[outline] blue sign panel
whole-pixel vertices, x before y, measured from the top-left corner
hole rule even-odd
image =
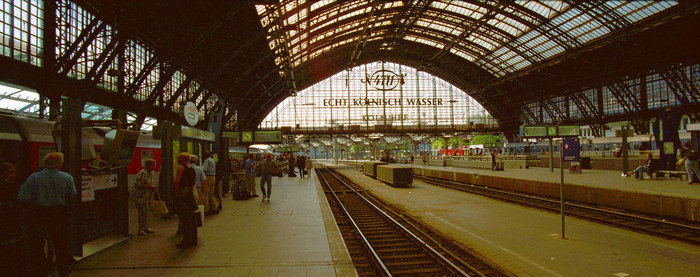
[[[564,161],[571,162],[579,162],[580,155],[579,146],[579,139],[577,138],[564,138],[562,142],[563,156]]]

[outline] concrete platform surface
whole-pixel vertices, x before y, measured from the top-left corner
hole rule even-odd
[[[461,244],[478,252],[518,276],[665,276],[700,276],[700,247],[681,242],[668,240],[567,217],[562,230],[561,215],[523,207],[465,193],[430,185],[416,180],[411,188],[394,188],[370,178],[354,168],[338,165],[338,170],[354,181],[361,184],[374,195],[385,200],[402,209],[408,214],[428,224]],[[547,178],[548,169],[523,170],[522,175]],[[628,181],[618,175],[616,185],[625,186]],[[660,184],[639,180],[638,184],[649,184],[650,189]],[[681,186],[677,181],[667,181],[666,186]],[[512,174],[516,171],[506,171],[493,174]],[[686,189],[677,188],[676,194]],[[562,231],[566,237],[562,240]]]
[[[198,246],[183,251],[174,247],[182,238],[176,235],[177,220],[162,220],[149,216],[149,225],[157,233],[137,237],[136,214],[133,208],[130,217],[132,238],[78,261],[71,276],[353,276],[357,275],[318,183],[314,178],[273,177],[271,201],[262,202],[260,197],[239,201],[225,199],[220,214],[206,216],[203,227],[198,228]]]
[[[700,183],[688,184],[688,180],[681,180],[678,178],[660,178],[650,179],[648,175],[644,173],[644,179],[640,180],[636,180],[633,175],[628,177],[621,176],[622,172],[607,170],[583,170],[582,174],[574,173],[569,173],[568,169],[564,169],[564,184],[570,184],[642,192],[647,193],[700,199]],[[415,165],[403,164],[401,165],[416,167],[476,174],[490,176],[556,183],[560,183],[561,175],[559,168],[554,168],[553,173],[549,168],[533,167],[526,169],[507,169],[503,171],[494,171],[487,169],[477,169],[467,168],[424,165],[417,159]],[[344,163],[353,166],[357,165],[361,166],[363,161],[344,161]],[[318,161],[330,164],[330,160]]]

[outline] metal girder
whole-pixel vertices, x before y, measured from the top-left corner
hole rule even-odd
[[[165,107],[169,107],[175,104],[180,95],[184,92],[184,90],[188,88],[190,84],[194,79],[194,78],[189,75],[187,75],[185,80],[183,81],[175,92],[171,97],[171,98],[167,100]],[[197,89],[203,89],[202,85]]]
[[[687,78],[687,75],[682,73],[679,69],[674,68],[661,73],[664,81],[675,96],[681,103],[687,104],[693,102],[700,102],[700,92],[693,89],[693,85],[691,81]]]
[[[535,115],[529,107],[528,105],[522,105],[521,108],[524,114],[526,114],[525,120],[527,120],[526,124],[531,125],[537,125],[542,124],[541,120],[539,120],[539,117]]]
[[[90,42],[94,40],[99,32],[95,30],[102,29],[106,27],[104,22],[100,22],[97,18],[93,18],[86,26],[81,32],[73,43],[68,47],[63,55],[59,56],[56,60],[56,67],[59,73],[67,74],[70,70],[75,64],[77,60],[81,53],[85,51]],[[101,28],[96,28],[99,22]],[[82,50],[78,50],[79,47]]]
[[[612,93],[616,100],[618,104],[620,104],[627,113],[636,112],[641,111],[641,104],[637,93],[635,93],[623,82],[616,82],[607,86]]]
[[[156,84],[147,98],[145,102],[151,104],[155,104],[157,97],[163,95],[164,92],[163,89],[167,83],[171,80],[176,71],[176,67],[171,65],[162,64],[167,66],[160,66],[166,69],[160,73],[158,83]]]
[[[404,11],[398,14],[392,22],[399,27],[395,27],[393,31],[391,31],[389,37],[391,38],[387,45],[389,47],[396,47],[397,41],[403,38],[407,32],[409,28],[412,28],[423,13],[423,11],[434,1],[430,0],[417,0],[411,5],[406,5]],[[404,22],[400,21],[404,20]]]
[[[578,8],[587,13],[593,18],[599,22],[604,26],[609,27],[613,27],[616,29],[610,28],[612,32],[613,31],[623,28],[629,25],[631,23],[614,10],[611,9],[604,3],[608,1],[602,0],[596,0],[594,1],[573,1],[569,4],[575,5]]]
[[[141,71],[137,75],[134,80],[131,84],[127,84],[125,94],[131,97],[133,97],[142,84],[150,73],[156,66],[159,62],[155,56],[152,56]]]
[[[97,83],[107,70],[116,57],[125,49],[126,44],[115,37],[113,38],[100,55],[98,59],[94,65],[90,70],[86,76],[86,79],[94,83]]]

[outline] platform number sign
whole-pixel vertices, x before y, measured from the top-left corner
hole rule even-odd
[[[292,135],[286,135],[286,143],[291,144],[295,143],[295,135],[291,134]]]

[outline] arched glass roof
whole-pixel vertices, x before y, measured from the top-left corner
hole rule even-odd
[[[357,130],[375,130],[377,126],[408,131],[419,131],[423,129],[467,129],[478,126],[486,126],[495,127],[495,121],[481,105],[462,91],[442,79],[410,67],[388,62],[376,62],[354,67],[339,73],[299,92],[297,96],[287,98],[274,109],[260,124],[261,129],[287,127],[304,130],[326,130],[330,127],[335,128],[357,128]]]
[[[276,62],[283,68],[293,68],[337,47],[354,44],[357,53],[367,41],[382,40],[383,50],[391,50],[399,40],[413,41],[440,49],[434,53],[427,53],[429,60],[449,52],[478,65],[498,77],[517,71],[594,40],[678,4],[678,1],[447,1],[364,1],[328,1],[285,0],[278,4],[256,5],[262,24],[268,31],[268,41],[276,56]]]

